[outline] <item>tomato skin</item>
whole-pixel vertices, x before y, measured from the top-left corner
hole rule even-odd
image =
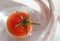
[[[7,29],[10,34],[14,36],[21,37],[26,36],[26,30],[24,26],[20,26],[16,27],[16,24],[23,22],[22,21],[18,14],[17,13],[17,12],[12,13],[8,18],[7,21]],[[28,16],[27,13],[23,12],[19,12],[22,16],[24,18],[26,18]],[[31,25],[29,24],[27,24],[28,32],[28,34],[31,30]],[[31,23],[31,19],[27,19],[30,21]]]

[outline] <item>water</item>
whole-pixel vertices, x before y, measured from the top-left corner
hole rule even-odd
[[[1,31],[0,29],[1,32],[0,37],[1,41],[37,41],[37,40],[40,36],[42,32],[43,34],[43,32],[46,28],[48,21],[46,21],[46,19],[44,11],[40,10],[42,11],[38,12],[35,10],[29,7],[24,5],[20,5],[19,7],[15,7],[6,9],[2,11],[1,10],[0,17],[0,27]],[[15,10],[20,11],[24,11],[28,13],[29,14],[32,21],[33,22],[39,23],[42,24],[37,26],[37,25],[32,26],[32,32],[30,33],[31,34],[26,37],[27,38],[20,39],[14,38],[9,35],[6,30],[6,21],[8,17],[11,13],[17,11]]]

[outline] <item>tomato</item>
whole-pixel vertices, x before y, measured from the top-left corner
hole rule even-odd
[[[16,28],[16,24],[23,22],[22,21],[20,17],[17,12],[12,13],[8,18],[7,21],[7,29],[10,34],[17,37],[22,37],[26,36],[26,28],[22,25],[17,27]],[[25,18],[29,15],[25,12],[21,11],[18,13],[21,14],[22,17]],[[31,24],[27,24],[28,33],[27,34],[30,33],[31,29]],[[29,17],[28,21],[31,22],[31,19]]]

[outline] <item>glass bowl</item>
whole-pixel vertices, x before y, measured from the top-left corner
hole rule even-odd
[[[6,8],[3,9],[0,11],[0,16],[1,18],[0,18],[0,28],[1,30],[0,30],[0,39],[1,41],[52,41],[54,35],[54,32],[55,32],[56,22],[55,20],[54,12],[53,12],[53,5],[52,5],[53,4],[51,0],[48,0],[48,1],[46,0],[49,4],[46,4],[43,0],[34,0],[35,3],[37,3],[38,6],[39,6],[39,9],[38,9],[37,8],[35,9],[35,8],[33,8],[33,6],[28,6],[28,5],[25,5],[28,4],[28,3],[25,4],[24,3],[22,4],[22,3],[18,4],[18,5],[14,5],[14,4],[11,5],[12,7],[7,6]],[[6,28],[6,21],[7,21],[8,16],[13,12],[15,12],[17,10],[17,11],[24,11],[30,14],[29,15],[30,15],[30,18],[31,18],[32,22],[37,22],[37,23],[40,23],[42,25],[36,26],[36,25],[32,26],[32,30],[29,35],[24,38],[14,38],[14,37],[11,37],[11,35],[10,34],[9,35]],[[35,5],[35,4],[32,4]],[[13,6],[12,5],[13,5]]]

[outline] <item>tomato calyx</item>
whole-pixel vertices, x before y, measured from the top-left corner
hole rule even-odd
[[[37,23],[33,23],[32,21],[32,23],[29,21],[28,21],[30,18],[29,13],[28,16],[25,18],[23,18],[21,14],[17,11],[16,11],[19,16],[20,17],[22,22],[17,24],[16,23],[16,27],[20,26],[24,26],[24,28],[26,29],[26,33],[27,35],[28,31],[27,25],[29,24],[34,25],[41,25]]]

